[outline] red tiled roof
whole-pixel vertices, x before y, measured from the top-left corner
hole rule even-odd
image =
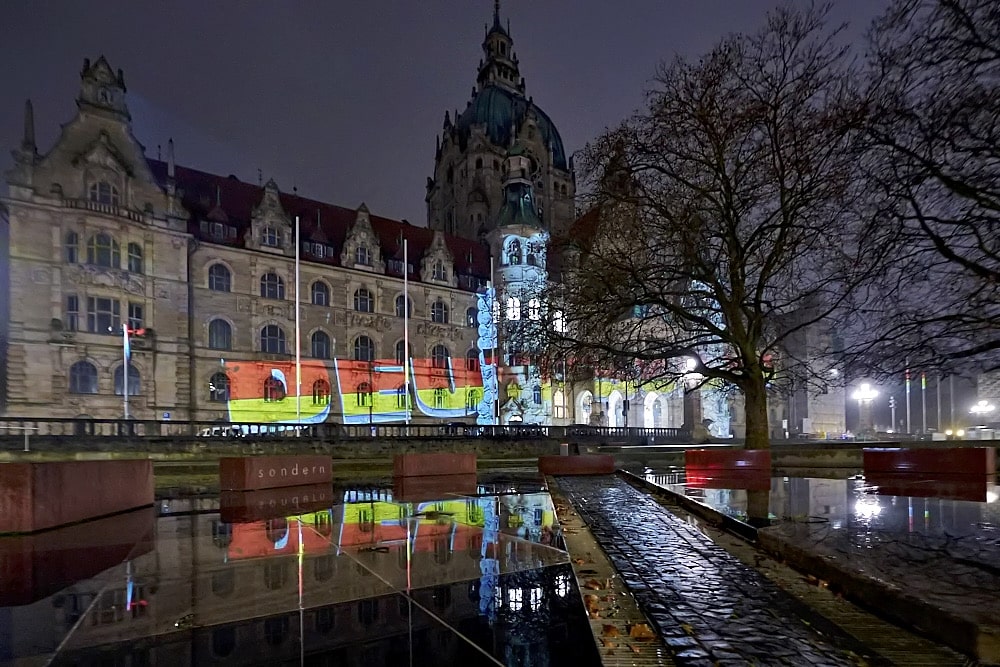
[[[189,213],[188,232],[205,242],[244,248],[244,236],[250,226],[253,210],[263,198],[264,187],[244,182],[233,176],[224,177],[180,166],[175,166],[175,181],[184,206]],[[334,256],[322,259],[306,257],[304,261],[334,265],[340,265],[339,255],[358,211],[282,192],[280,201],[286,213],[292,218],[299,215],[302,238],[331,245],[335,248]],[[379,240],[383,259],[402,259],[402,238],[408,241],[408,259],[414,270],[410,279],[419,280],[420,259],[430,246],[434,234],[433,230],[408,223],[370,214],[372,227]],[[454,258],[455,273],[489,279],[489,249],[474,241],[445,235],[445,241]],[[236,238],[225,241],[203,235],[199,226],[202,220],[219,221],[227,218],[226,224],[236,228]],[[167,163],[150,159],[149,166],[160,184],[165,187],[167,182]],[[320,228],[317,235],[317,215]]]

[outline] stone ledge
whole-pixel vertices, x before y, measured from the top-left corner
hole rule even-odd
[[[539,472],[545,475],[559,476],[564,475],[601,475],[614,474],[616,467],[615,458],[611,455],[585,454],[581,455],[573,455],[539,456],[538,461]]]

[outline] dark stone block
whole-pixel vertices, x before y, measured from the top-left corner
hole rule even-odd
[[[220,490],[253,490],[319,484],[327,484],[332,482],[332,462],[329,456],[265,456],[227,457],[219,459]]]

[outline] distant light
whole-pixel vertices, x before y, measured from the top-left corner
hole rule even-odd
[[[862,497],[857,502],[855,509],[857,514],[864,519],[870,519],[879,515],[882,509],[876,498],[870,497]]]
[[[831,377],[838,377],[839,373],[838,369],[834,368],[832,368],[831,370],[830,368],[830,373]]]

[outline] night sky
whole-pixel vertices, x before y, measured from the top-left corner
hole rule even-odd
[[[491,0],[400,0],[284,2],[92,0],[49,1],[5,0],[0,4],[0,169],[10,166],[9,150],[20,143],[24,98],[34,101],[39,151],[49,150],[61,124],[72,119],[83,59],[105,55],[114,69],[123,68],[135,133],[151,158],[173,136],[178,164],[257,182],[259,168],[265,180],[273,176],[282,189],[353,208],[364,200],[375,213],[425,225],[424,185],[432,171],[435,134],[440,132],[445,109],[464,109],[474,84],[485,22],[492,18]],[[528,93],[553,118],[570,153],[638,106],[657,63],[678,54],[697,58],[727,32],[755,30],[776,0],[503,0],[502,16],[509,21]],[[837,21],[850,21],[850,36],[860,39],[884,0],[841,0],[833,10]]]

